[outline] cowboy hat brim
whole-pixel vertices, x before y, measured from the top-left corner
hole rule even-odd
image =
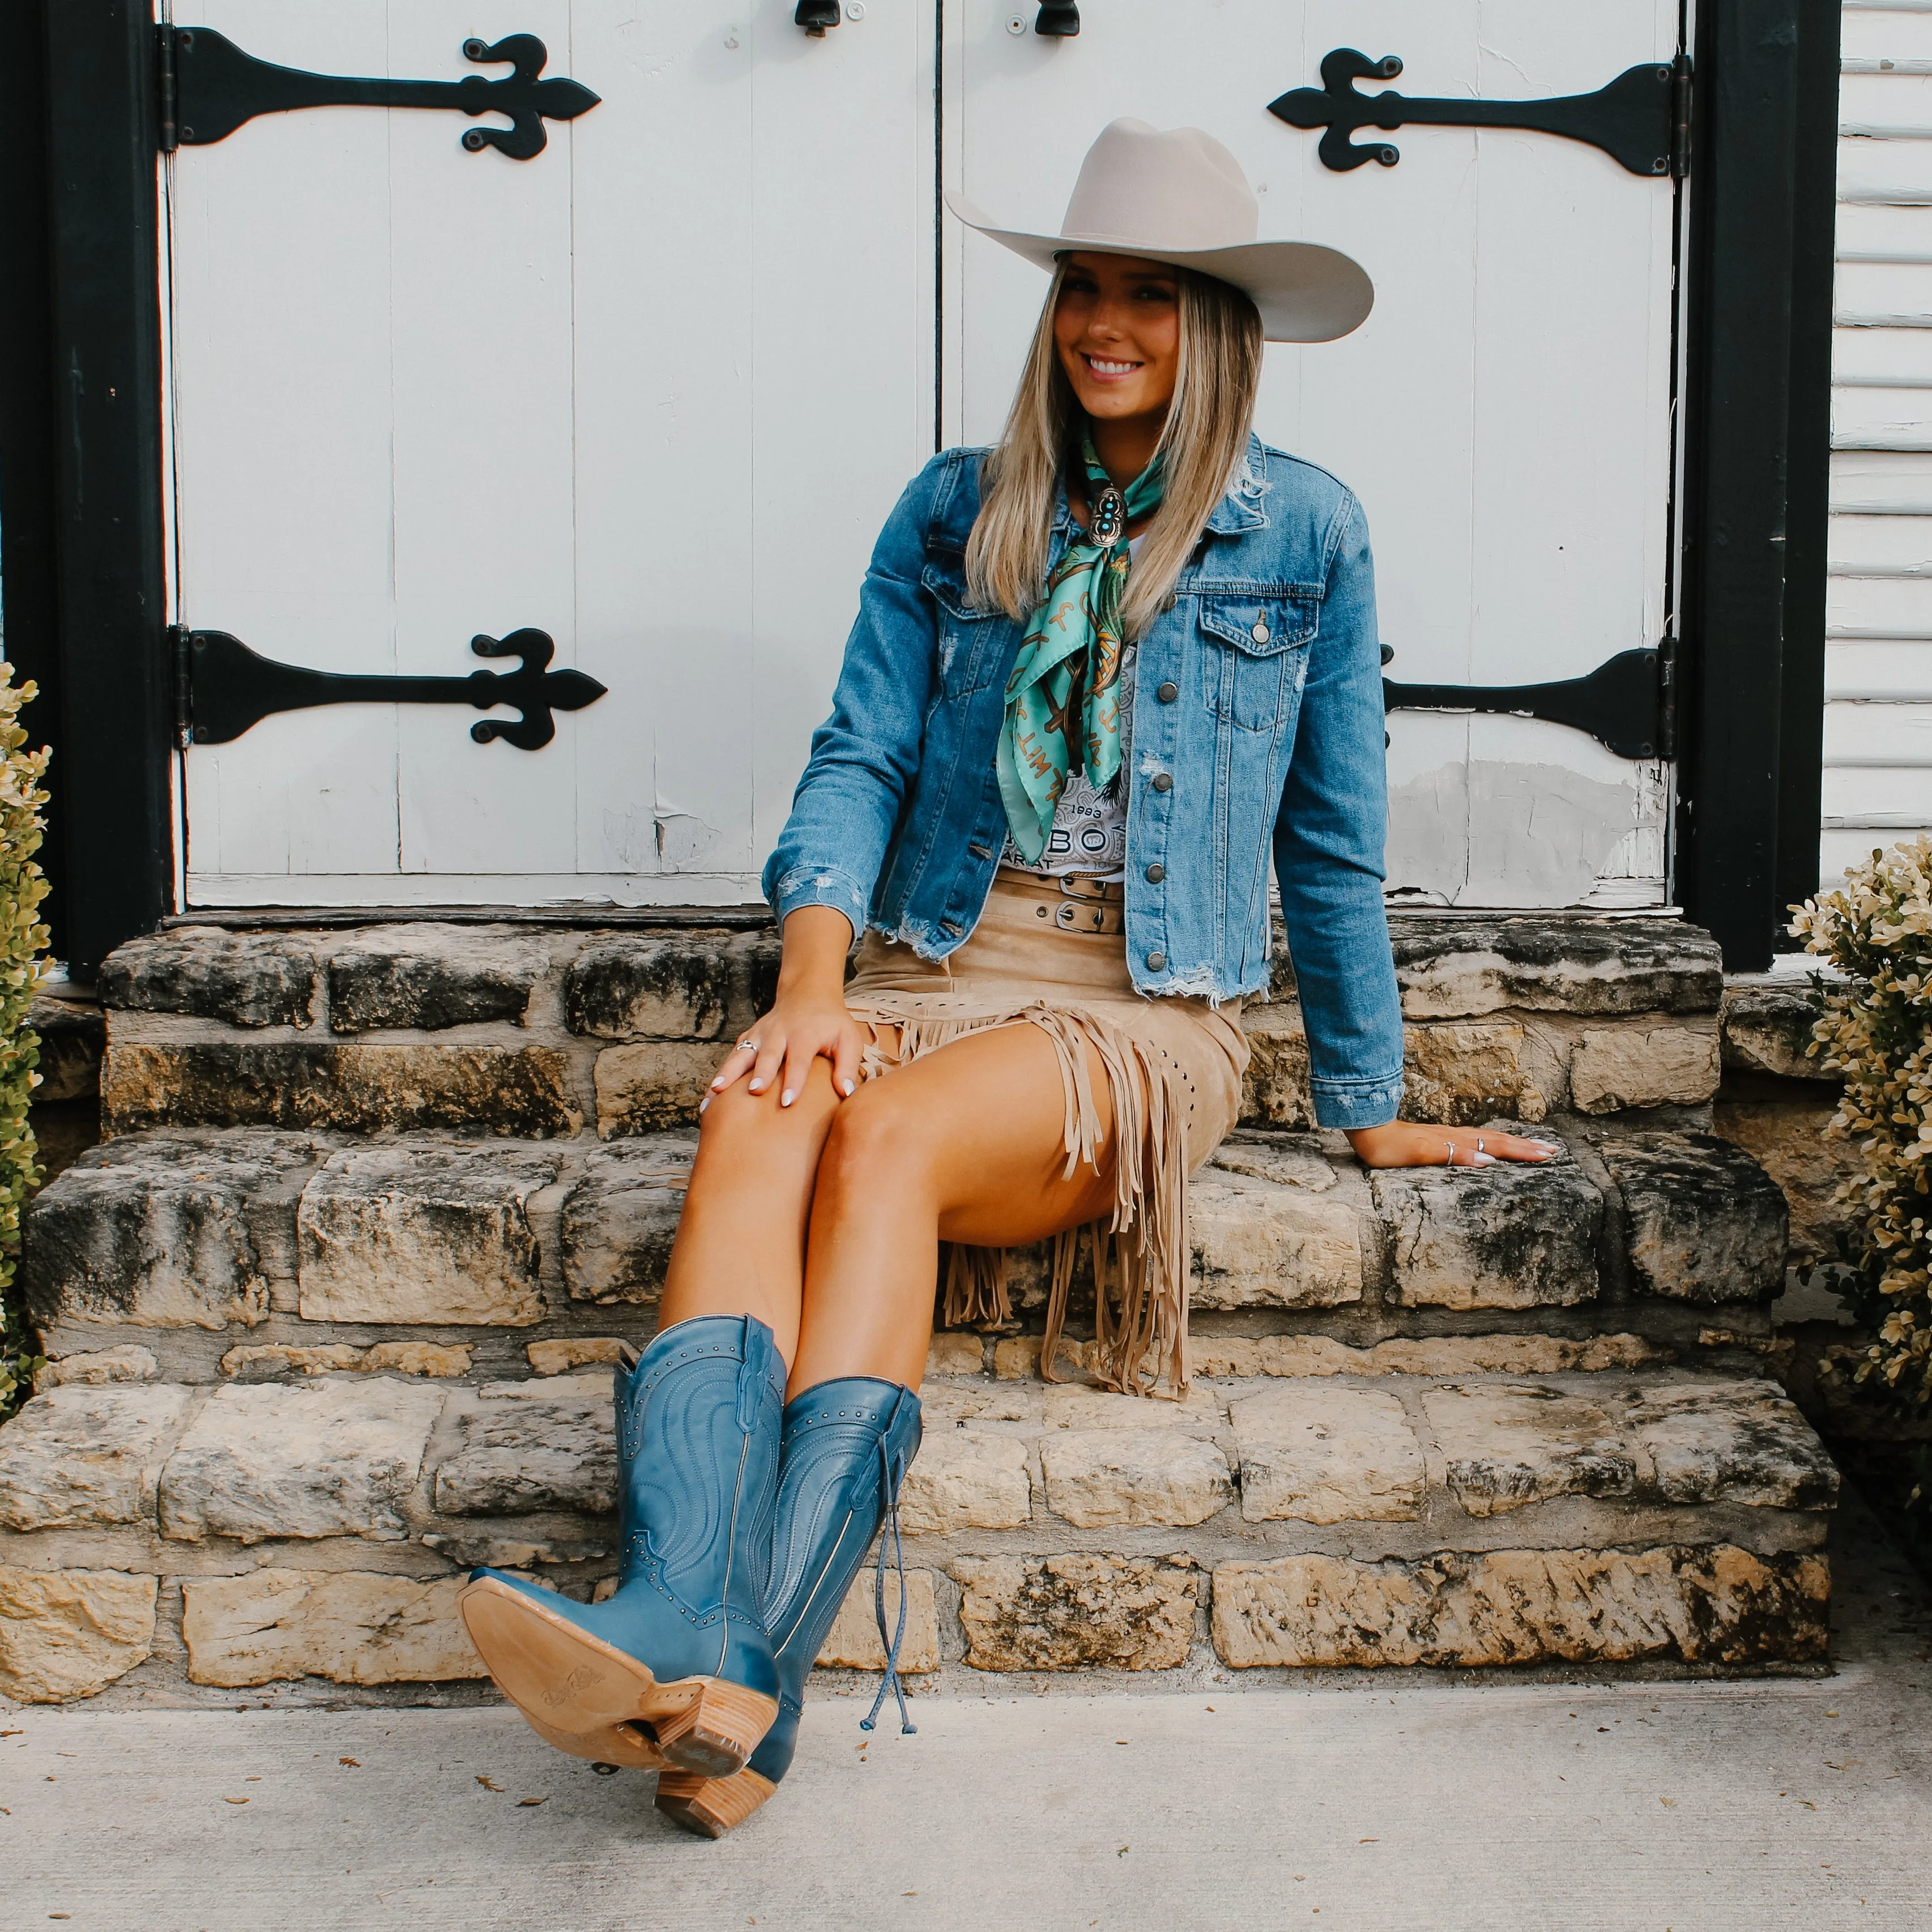
[[[1186,268],[1226,281],[1250,296],[1260,314],[1266,340],[1312,343],[1334,340],[1352,332],[1369,315],[1374,300],[1373,286],[1366,272],[1348,256],[1320,244],[1288,241],[1262,242],[1210,249],[1172,249],[1133,238],[1079,234],[1047,236],[1001,229],[964,196],[946,191],[946,206],[963,223],[1051,273],[1060,254],[1077,251],[1118,254]]]

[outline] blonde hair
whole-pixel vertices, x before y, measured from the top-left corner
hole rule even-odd
[[[1244,292],[1217,279],[1178,268],[1178,366],[1174,390],[1158,447],[1165,460],[1164,493],[1129,578],[1121,609],[1126,634],[1135,638],[1168,600],[1213,510],[1228,488],[1246,448],[1262,360],[1262,324],[1254,304]],[[974,602],[1024,621],[1042,597],[1058,478],[1084,418],[1058,358],[1053,321],[1069,264],[1064,256],[1057,266],[1000,440],[982,466],[982,503],[965,551],[968,586]]]

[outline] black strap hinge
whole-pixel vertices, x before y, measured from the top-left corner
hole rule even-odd
[[[193,742],[193,689],[190,632],[178,624],[166,626],[164,641],[171,679],[176,746],[184,750]]]
[[[1671,155],[1672,177],[1679,179],[1687,178],[1690,171],[1691,156],[1694,68],[1690,56],[1680,52],[1673,59],[1671,98],[1672,143]]]
[[[1658,756],[1664,760],[1672,760],[1677,755],[1681,680],[1678,675],[1680,644],[1678,637],[1673,632],[1662,638],[1658,646]]]
[[[158,148],[162,154],[174,154],[178,146],[177,123],[178,100],[176,30],[170,24],[161,23],[156,26]]]

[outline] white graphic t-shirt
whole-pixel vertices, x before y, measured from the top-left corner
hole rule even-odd
[[[1126,778],[1131,765],[1136,647],[1129,642],[1122,647],[1118,682],[1120,766],[1114,779],[1103,790],[1096,790],[1084,770],[1070,773],[1056,808],[1054,821],[1040,861],[1029,863],[1007,833],[1001,866],[1038,877],[1086,878],[1115,883],[1124,880],[1126,838]],[[1130,540],[1130,554],[1137,557],[1142,538]]]

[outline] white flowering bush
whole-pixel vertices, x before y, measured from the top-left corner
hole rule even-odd
[[[1912,845],[1899,844],[1849,870],[1844,887],[1796,908],[1791,930],[1847,976],[1844,985],[1830,988],[1808,1052],[1845,1083],[1831,1132],[1856,1143],[1864,1171],[1839,1190],[1856,1230],[1828,1274],[1841,1298],[1878,1338],[1864,1352],[1838,1365],[1856,1383],[1914,1408],[1932,1402],[1932,839],[1922,834]]]
[[[0,659],[0,1420],[26,1400],[39,1360],[31,1354],[16,1284],[22,1210],[28,1190],[39,1180],[36,1143],[28,1114],[32,1089],[38,1084],[38,1040],[27,1022],[50,933],[37,914],[49,887],[34,859],[44,838],[48,749],[28,750],[18,714],[38,693],[32,682],[15,686],[12,666]]]

